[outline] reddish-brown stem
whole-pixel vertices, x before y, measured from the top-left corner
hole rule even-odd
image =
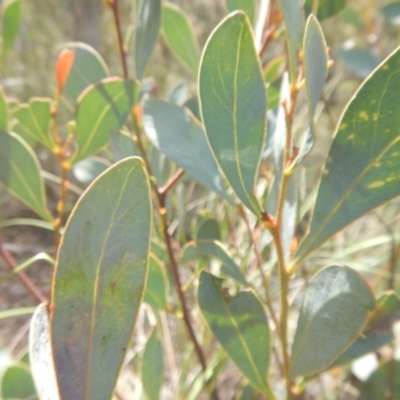
[[[110,0],[108,3],[112,10],[113,14],[116,31],[117,33],[118,43],[120,55],[123,71],[124,78],[127,79],[129,76],[126,57],[126,52],[124,46],[122,32],[120,19],[119,12],[119,4],[118,0],[114,0],[111,2]]]
[[[17,276],[22,283],[36,300],[40,303],[47,303],[47,299],[40,290],[23,271],[17,272]],[[18,267],[18,264],[12,255],[4,248],[3,239],[1,231],[0,232],[0,254],[9,268],[13,270]]]
[[[162,195],[166,194],[175,184],[184,173],[185,171],[181,168],[175,172],[175,173],[169,180],[165,185],[159,188],[159,193]]]
[[[179,169],[162,188],[158,188],[156,184],[154,187],[159,206],[158,210],[161,218],[161,227],[169,259],[171,274],[175,284],[182,311],[184,323],[190,339],[193,343],[196,354],[200,362],[203,372],[206,372],[207,368],[206,360],[202,349],[195,335],[190,315],[183,290],[180,278],[179,271],[172,246],[171,238],[168,231],[168,220],[166,202],[166,198],[169,191],[185,171],[183,169]],[[137,145],[150,175],[152,175],[151,167],[142,141],[142,125],[137,119],[136,114],[132,112],[133,125],[136,132]],[[210,381],[206,381],[207,385],[211,393],[212,399],[217,400],[219,399],[216,388],[210,388]]]

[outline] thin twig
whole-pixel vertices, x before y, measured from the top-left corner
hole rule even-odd
[[[119,4],[118,0],[108,0],[108,3],[112,10],[117,34],[118,42],[119,49],[124,78],[128,79],[129,75],[128,70],[126,56],[126,52],[125,50],[123,41],[121,25],[119,11]]]
[[[23,271],[19,271],[16,275],[35,299],[40,303],[46,303],[48,302],[47,298],[43,295],[41,291]],[[11,254],[4,247],[4,243],[2,233],[0,229],[0,255],[4,260],[8,267],[12,270],[18,267],[18,263]]]
[[[179,169],[162,188],[158,188],[156,184],[154,185],[154,189],[159,205],[158,209],[161,220],[161,229],[164,237],[164,241],[167,249],[171,273],[175,284],[182,311],[184,323],[190,339],[193,343],[197,355],[204,373],[207,371],[207,363],[202,349],[195,335],[185,296],[183,291],[179,273],[178,265],[176,261],[172,246],[172,239],[168,231],[168,220],[166,202],[166,198],[169,191],[184,172],[182,169]],[[138,148],[148,169],[149,174],[152,175],[151,169],[142,140],[142,125],[133,111],[132,113],[133,123],[136,133]],[[206,383],[210,391],[211,396],[215,400],[219,400],[217,389],[211,387],[211,383],[208,379]]]

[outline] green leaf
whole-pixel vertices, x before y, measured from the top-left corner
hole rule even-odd
[[[151,253],[149,263],[149,270],[148,277],[144,299],[145,302],[158,309],[168,309],[168,280],[166,272],[162,262],[156,255]]]
[[[189,173],[197,180],[227,199],[232,201],[223,188],[222,181],[217,165],[209,148],[203,131],[199,123],[183,108],[173,104],[158,100],[149,99],[145,102],[144,109],[144,117],[143,121],[146,134],[154,145],[169,158],[185,169]]]
[[[29,356],[32,373],[38,395],[40,399],[51,399],[55,400],[59,399],[57,384],[51,347],[50,342],[50,331],[48,313],[46,304],[40,304],[35,311],[30,323],[29,344]]]
[[[338,56],[348,68],[362,78],[366,77],[379,65],[380,61],[378,57],[370,50],[365,48],[355,48],[345,49],[343,48],[338,50]]]
[[[230,13],[237,10],[241,10],[245,12],[250,20],[251,24],[254,24],[255,22],[256,8],[257,4],[255,0],[226,0],[228,11]]]
[[[274,398],[268,386],[268,375],[270,356],[270,333],[267,319],[263,307],[252,291],[240,292],[236,297],[226,297],[221,292],[221,287],[223,280],[203,271],[200,276],[198,299],[201,311],[206,321],[215,336],[232,360],[251,383],[255,387]]]
[[[263,210],[254,195],[255,180],[264,146],[266,131],[266,97],[262,73],[259,59],[255,49],[250,23],[246,15],[242,12],[235,12],[224,19],[211,34],[202,57],[199,80],[199,89],[202,114],[207,136],[214,155],[230,184],[241,201],[258,216]]]
[[[163,3],[162,20],[162,31],[164,39],[169,48],[182,64],[197,77],[198,68],[200,57],[200,51],[197,39],[194,30],[190,21],[184,12],[180,8],[173,4],[169,3]]]
[[[1,383],[1,396],[2,400],[14,400],[18,399],[23,400],[32,398],[36,399],[36,391],[32,377],[28,367],[22,364],[20,365],[12,365],[7,368],[3,375]]]
[[[302,9],[301,9],[299,0],[279,0],[286,27],[288,44],[289,64],[290,82],[295,82],[297,78],[298,53],[301,47],[301,43],[303,35],[304,25],[304,19]]]
[[[125,80],[118,78],[110,78],[88,88],[81,96],[78,101],[76,121],[78,152],[73,161],[76,162],[96,153],[110,141],[110,137],[112,133],[118,131],[124,124],[133,106],[135,98],[136,81],[132,80]]]
[[[20,200],[42,218],[47,221],[51,222],[53,218],[46,205],[45,193],[43,180],[40,174],[40,166],[35,154],[16,134],[0,131],[0,180],[12,194]]]
[[[131,338],[146,282],[151,220],[151,206],[149,182],[141,159],[135,157],[126,159],[114,165],[93,182],[78,201],[66,225],[62,243],[59,249],[52,294],[52,312],[50,319],[52,344],[60,394],[62,399],[110,399]]]
[[[74,51],[74,60],[67,80],[63,89],[63,95],[67,97],[68,100],[74,103],[85,89],[90,86],[109,76],[109,72],[104,61],[98,52],[87,44],[76,42],[64,44],[63,49],[69,49]]]
[[[309,113],[309,127],[304,136],[303,143],[295,163],[299,164],[310,151],[313,145],[316,130],[314,118],[315,110],[322,93],[323,86],[327,76],[328,70],[328,59],[325,39],[320,25],[314,16],[311,14],[307,21],[305,31],[303,48],[304,56],[304,73]]]
[[[0,85],[0,130],[6,131],[8,130],[9,116],[9,109],[6,97],[2,87]]]
[[[389,57],[364,83],[351,101],[343,116],[328,156],[318,193],[313,217],[309,234],[298,249],[294,262],[298,264],[306,255],[323,244],[330,237],[361,216],[400,194],[400,178],[397,161],[400,153],[400,138],[398,128],[400,124],[400,116],[398,112],[400,101],[395,89],[400,82],[400,77],[397,73],[400,60],[400,51],[398,50]]]
[[[18,122],[13,126],[13,130],[29,143],[35,143],[38,141],[53,150],[54,146],[54,142],[49,132],[50,126],[52,120],[50,112],[51,108],[51,100],[42,98],[32,98],[29,102],[29,104],[23,104],[14,111],[14,116]]]
[[[380,9],[381,12],[384,16],[387,21],[393,25],[400,25],[400,2],[397,1],[389,3]]]
[[[246,279],[242,272],[225,247],[220,241],[216,240],[198,240],[197,243],[198,248],[204,253],[208,255],[216,258],[222,262],[221,271],[222,272],[244,285],[248,286]]]
[[[304,8],[307,14],[312,13],[316,14],[318,20],[322,20],[328,18],[337,14],[345,8],[346,4],[346,0],[318,0],[318,9],[317,11],[312,8],[315,0],[305,0]]]
[[[400,398],[400,361],[392,360],[383,364],[377,369],[372,374],[362,387],[358,400],[366,400],[389,399],[396,399]]]
[[[362,335],[356,342],[335,360],[329,368],[348,363],[366,354],[374,351],[393,340],[393,322],[400,319],[400,300],[393,292],[387,292],[378,299],[376,307],[372,314]]]
[[[220,229],[219,225],[216,219],[212,218],[205,217],[201,217],[198,219],[197,240],[221,240],[221,236]]]
[[[161,0],[143,0],[139,18],[138,18],[136,31],[135,44],[135,53],[136,77],[141,80],[148,62],[153,52],[159,33],[161,21]]]
[[[375,307],[375,300],[369,287],[358,273],[348,267],[330,266],[323,269],[317,273],[307,290],[302,304],[292,349],[292,359],[289,374],[291,378],[298,376],[310,376],[327,367],[336,357],[353,343],[362,331],[368,319],[370,311]]]
[[[278,79],[282,75],[285,64],[286,61],[284,56],[278,56],[270,61],[264,68],[264,79],[266,83],[272,83]]]
[[[20,0],[7,0],[2,3],[1,12],[2,28],[1,35],[2,39],[1,60],[1,69],[3,69],[7,58],[8,54],[12,47],[19,30],[22,17],[22,9]]]
[[[156,329],[154,329],[146,345],[143,357],[142,374],[142,380],[144,389],[148,400],[160,400],[160,391],[162,386],[164,373],[163,352],[161,343],[157,335]]]
[[[313,116],[320,97],[322,93],[322,89],[327,76],[327,69],[328,59],[325,38],[321,27],[316,18],[312,14],[308,19],[306,25],[304,39],[304,67],[305,81],[307,92],[307,96],[309,105],[310,115]]]

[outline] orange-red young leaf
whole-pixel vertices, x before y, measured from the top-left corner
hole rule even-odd
[[[56,82],[59,93],[61,93],[67,80],[74,61],[75,55],[74,50],[66,49],[60,53],[56,65]]]

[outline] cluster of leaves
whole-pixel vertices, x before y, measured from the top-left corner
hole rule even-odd
[[[189,19],[178,6],[159,0],[137,1],[133,55],[125,50],[117,0],[105,1],[115,20],[123,77],[111,77],[101,55],[83,43],[67,43],[55,62],[55,98],[33,98],[26,104],[17,103],[0,90],[0,180],[5,188],[41,218],[23,222],[53,231],[57,254],[55,262],[49,255],[38,254],[12,270],[11,277],[41,258],[55,265],[51,299],[35,294],[40,303],[32,318],[29,342],[29,358],[7,368],[2,377],[2,398],[79,399],[139,398],[142,386],[148,399],[159,399],[164,375],[163,348],[167,348],[165,318],[182,322],[187,334],[184,339],[195,354],[183,350],[179,358],[181,381],[175,388],[174,398],[221,398],[226,390],[218,376],[232,360],[241,374],[234,386],[242,398],[295,399],[322,372],[341,366],[393,342],[392,324],[400,309],[393,268],[384,294],[380,286],[375,291],[356,270],[336,262],[316,271],[312,280],[302,287],[302,306],[292,303],[293,281],[314,252],[344,228],[368,212],[400,195],[400,140],[398,126],[400,51],[395,51],[370,74],[349,103],[341,119],[323,169],[308,232],[302,236],[297,227],[306,222],[302,217],[301,172],[318,134],[316,115],[330,63],[324,35],[318,19],[331,17],[344,9],[345,1],[306,2],[303,9],[298,0],[282,0],[278,2],[226,1],[227,15],[211,33],[202,53]],[[186,85],[179,84],[165,101],[154,96],[154,85],[146,79],[146,69],[160,33],[171,52],[198,84],[192,97],[186,98]],[[359,385],[361,400],[399,395],[398,363],[390,352],[365,383]],[[142,355],[141,382],[134,389],[116,386],[124,363],[129,364],[131,341],[138,316],[147,341]],[[3,67],[18,30],[21,11],[20,0],[3,2],[3,45],[1,63]],[[44,175],[35,149],[43,149],[57,160],[59,191],[56,208],[49,207]],[[296,108],[299,96],[306,96],[309,117],[304,127],[295,130]],[[266,50],[273,40],[285,46],[288,55],[265,61]],[[295,332],[289,331],[290,312],[298,310]],[[134,57],[135,78],[130,78],[127,57]],[[88,185],[83,194],[71,183],[73,179]],[[31,308],[7,312],[7,316],[33,312]],[[186,227],[191,220],[198,224],[194,229]],[[199,308],[202,318],[194,318]]]

